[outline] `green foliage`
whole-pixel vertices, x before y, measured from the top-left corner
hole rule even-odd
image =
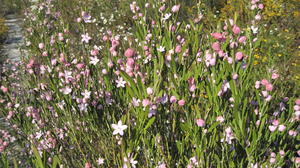
[[[175,1],[137,0],[135,4],[128,0],[121,1],[97,0],[54,0],[34,4],[26,11],[25,32],[28,54],[17,68],[6,72],[1,84],[1,115],[14,125],[20,144],[29,157],[26,161],[29,165],[42,168],[63,166],[68,167],[136,167],[164,167],[188,167],[251,167],[256,164],[263,167],[287,167],[298,166],[295,160],[298,156],[299,143],[299,116],[297,119],[295,107],[299,96],[297,85],[288,74],[291,48],[295,49],[294,43],[296,37],[281,28],[276,27],[282,23],[263,20],[252,21],[263,9],[249,10],[250,1],[189,1]],[[1,164],[6,166],[8,161],[5,150]],[[181,5],[179,11],[172,9],[177,3]],[[131,54],[126,53],[129,48],[135,51]],[[213,33],[222,33],[217,37],[213,37]],[[243,53],[242,58],[237,57],[238,52]]]

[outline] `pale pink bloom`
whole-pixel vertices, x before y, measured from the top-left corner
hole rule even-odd
[[[279,76],[280,75],[276,73],[272,73],[272,79],[277,79]]]
[[[269,102],[272,98],[271,94],[270,96],[269,94],[265,99],[265,101]]]
[[[164,163],[163,163],[157,166],[159,167],[156,168],[167,168],[166,164]]]
[[[240,42],[238,43],[243,43],[247,40],[246,36],[243,36],[239,37],[238,41]]]
[[[298,100],[295,100],[295,104],[300,105],[300,99],[296,99]]]
[[[232,64],[233,62],[233,58],[229,57],[228,56],[227,60],[229,64]]]
[[[259,4],[258,7],[259,9],[263,9],[264,7],[264,5],[263,4]]]
[[[178,101],[178,105],[180,106],[184,106],[185,104],[185,100],[182,99]]]
[[[279,125],[279,121],[277,120],[273,120],[272,123],[274,126],[278,126]]]
[[[67,87],[60,90],[64,93],[63,94],[67,95],[71,93],[72,91],[72,89],[67,86]]]
[[[298,164],[300,163],[300,157],[296,157],[295,159],[295,163]]]
[[[90,64],[95,65],[100,61],[95,55],[94,57],[90,57]]]
[[[269,126],[268,127],[271,132],[274,132],[277,128],[277,126],[271,125]]]
[[[128,58],[133,57],[135,53],[134,49],[130,48],[129,48],[125,51],[124,55]]]
[[[126,65],[132,67],[132,69],[135,62],[133,58],[127,58],[127,60]]]
[[[293,107],[295,111],[299,111],[300,110],[300,106],[298,105],[296,105]]]
[[[171,10],[172,10],[173,13],[175,13],[179,11],[180,7],[180,5],[174,5]]]
[[[238,34],[242,31],[240,29],[237,25],[233,25],[232,32],[233,30],[233,33],[237,35]]]
[[[274,157],[270,158],[270,163],[273,164],[276,162],[276,158],[272,158]]]
[[[205,125],[205,121],[204,120],[200,118],[201,119],[197,119],[196,122],[196,124],[200,127],[204,127]]]
[[[45,50],[42,54],[42,56],[46,57],[47,55],[48,57],[48,52],[46,51]]]
[[[142,102],[140,100],[133,97],[132,101],[132,105],[135,107],[138,107],[140,102]]]
[[[124,135],[124,130],[128,128],[128,126],[127,125],[123,125],[121,120],[119,120],[117,124],[113,124],[111,125],[114,130],[113,133],[113,135],[117,135],[118,134],[122,136]]]
[[[214,42],[212,45],[212,47],[214,51],[218,51],[221,50],[220,45],[220,43],[218,42]]]
[[[81,35],[82,39],[82,42],[89,43],[89,42],[91,39],[91,38],[88,33]]]
[[[264,79],[262,81],[261,79],[261,84],[265,86],[265,85],[269,84],[268,80]]]
[[[177,45],[175,49],[175,53],[180,53],[181,51],[181,45]]]
[[[279,131],[282,132],[286,129],[286,126],[282,125],[279,125],[278,128]]]
[[[235,54],[236,60],[240,61],[239,60],[243,59],[243,55],[244,56],[242,52],[238,52]]]
[[[104,159],[102,158],[100,158],[96,161],[98,165],[100,165],[104,164]]]
[[[164,11],[166,7],[164,6],[166,5],[164,5],[160,7],[159,10],[160,12]]]
[[[261,15],[257,14],[255,17],[255,20],[259,20],[257,21],[261,20]]]
[[[218,116],[216,119],[216,121],[223,123],[225,120],[222,116]]]
[[[217,32],[213,33],[210,34],[214,37],[212,38],[214,38],[218,40],[220,40],[224,38],[222,34]]]
[[[38,47],[40,48],[38,49],[43,49],[45,47],[44,43],[39,43]]]
[[[95,56],[99,54],[99,50],[98,49],[94,49],[92,50],[91,51],[91,55]]]
[[[257,6],[256,4],[252,5],[251,5],[250,9],[253,10],[258,7]]]
[[[78,63],[76,66],[77,69],[79,70],[85,67],[85,64],[83,63]]]
[[[284,150],[280,150],[279,153],[281,156],[284,156],[285,154]]]
[[[126,83],[126,81],[124,81],[122,77],[118,77],[118,80],[116,80],[117,86],[117,88],[121,87],[124,88]]]
[[[266,85],[266,90],[268,91],[272,91],[273,89],[273,85],[269,83]]]
[[[1,86],[2,93],[3,92],[5,93],[8,92],[8,88],[3,86]]]
[[[288,134],[291,136],[294,136],[294,138],[297,134],[297,132],[293,130],[289,130]]]
[[[232,76],[232,77],[235,81],[238,77],[238,74],[234,73]]]
[[[148,95],[152,95],[153,93],[153,89],[149,87],[148,86],[147,90],[146,90]]]
[[[91,168],[92,167],[90,163],[85,163],[85,168]]]
[[[143,107],[146,107],[150,105],[151,103],[149,99],[143,99],[142,103]]]
[[[172,103],[176,103],[177,99],[175,96],[171,96],[170,99],[171,104]]]

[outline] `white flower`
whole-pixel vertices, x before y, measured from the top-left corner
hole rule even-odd
[[[168,20],[171,16],[173,14],[169,13],[167,13],[163,16],[165,17],[161,19],[164,21]]]
[[[251,29],[253,33],[253,34],[257,34],[258,32],[258,27],[252,26],[251,25]]]
[[[68,87],[61,89],[61,92],[63,92],[63,94],[67,95],[71,93],[72,91],[72,89]]]
[[[89,42],[91,39],[91,38],[88,34],[88,33],[81,35],[82,39],[82,42],[89,43]]]
[[[121,119],[120,121],[119,119],[118,124],[113,124],[111,125],[113,129],[114,129],[113,134],[114,135],[118,134],[122,136],[124,135],[124,130],[127,129],[128,126],[127,125],[123,125]]]
[[[104,163],[104,159],[103,158],[99,158],[97,161],[97,164],[100,165]]]
[[[134,107],[138,107],[140,102],[142,101],[133,97],[132,100],[132,104]]]
[[[85,99],[89,99],[91,94],[91,92],[87,90],[84,91],[86,92],[82,92],[81,95],[84,96]]]
[[[122,77],[119,77],[117,81],[116,79],[117,87],[117,88],[121,87],[124,88],[125,87],[126,81],[124,81]]]
[[[161,46],[160,47],[156,49],[160,52],[164,52],[165,51],[165,47]]]
[[[90,64],[95,65],[100,61],[96,56],[94,57],[90,57]]]

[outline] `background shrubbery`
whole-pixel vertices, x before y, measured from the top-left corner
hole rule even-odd
[[[68,167],[189,167],[298,167],[300,162],[299,139],[299,113],[300,109],[299,90],[296,67],[299,59],[298,45],[299,33],[297,27],[297,1],[280,1],[266,0],[212,1],[208,0],[188,1],[126,0],[122,1],[100,0],[48,0],[33,4],[25,10],[25,46],[29,55],[22,57],[22,62],[13,64],[11,68],[5,68],[1,81],[0,104],[1,114],[10,125],[10,132],[0,130],[0,151],[4,166],[13,165],[13,157],[19,166],[54,167],[61,165]],[[12,157],[12,152],[21,149],[23,155]],[[13,147],[17,141],[18,147]]]

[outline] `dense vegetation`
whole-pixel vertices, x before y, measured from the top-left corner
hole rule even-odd
[[[251,0],[226,1],[198,0],[66,0],[40,0],[25,9],[25,47],[29,54],[23,57],[21,62],[12,63],[8,60],[9,67],[4,67],[0,85],[0,115],[10,124],[8,129],[0,128],[0,152],[2,159],[0,166],[7,167],[14,165],[40,167],[104,167],[156,167],[161,168],[190,167],[300,167],[299,122],[300,115],[299,68],[299,1]],[[11,155],[17,148],[21,148],[22,155]]]

